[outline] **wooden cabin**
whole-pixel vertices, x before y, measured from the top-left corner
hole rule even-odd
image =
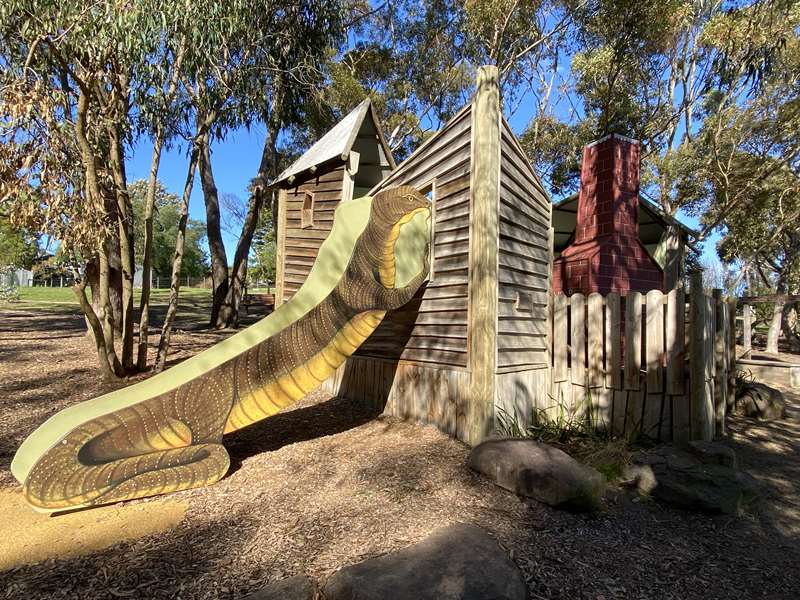
[[[276,271],[276,306],[291,298],[307,277],[315,260],[320,247],[332,229],[335,208],[343,200],[363,196],[391,172],[395,164],[370,100],[366,99],[273,181],[271,185],[279,190]]]
[[[550,381],[548,299],[550,281],[551,201],[501,112],[497,68],[484,66],[480,71],[473,101],[370,191],[408,184],[428,195],[432,202],[432,258],[429,279],[411,303],[387,315],[380,327],[324,386],[329,393],[367,402],[383,412],[432,424],[449,434],[473,444],[491,435],[501,410],[529,424],[535,409],[547,407]],[[287,269],[286,294],[297,288],[301,272]],[[285,256],[291,256],[290,239],[287,232]],[[293,213],[288,227],[297,227],[297,212]],[[300,200],[294,200],[294,211],[299,210]]]

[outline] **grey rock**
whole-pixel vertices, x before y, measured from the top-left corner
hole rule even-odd
[[[315,600],[317,588],[314,580],[305,575],[298,575],[285,579],[271,583],[254,593],[247,596],[244,600]]]
[[[691,441],[688,445],[688,451],[705,464],[716,464],[733,468],[737,468],[737,461],[735,452],[729,447],[717,442],[709,441]]]
[[[757,486],[753,478],[731,466],[735,461],[735,453],[732,462],[730,454],[707,444],[698,444],[686,451],[669,446],[662,446],[651,451],[634,456],[633,463],[625,472],[628,483],[636,487],[641,494],[649,495],[660,501],[677,507],[711,513],[737,514],[758,495]]]
[[[484,475],[499,486],[525,497],[529,497],[553,506],[577,510],[596,510],[605,491],[605,478],[596,470],[580,463],[564,452],[547,444],[528,439],[507,439],[487,440],[475,447],[469,455],[468,464],[470,468]]]
[[[744,385],[738,392],[736,400],[737,410],[741,412],[746,416],[762,420],[774,420],[786,417],[786,403],[782,393],[778,390],[762,383],[752,382]]]
[[[481,529],[472,525],[458,524],[437,530],[425,540],[400,551],[344,568],[330,576],[323,587],[323,594],[326,600],[497,600],[525,600],[527,591],[519,570],[497,543]]]

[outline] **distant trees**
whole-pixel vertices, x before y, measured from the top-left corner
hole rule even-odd
[[[167,191],[159,180],[155,189],[152,217],[152,274],[162,278],[170,278],[172,271],[176,244],[181,218],[181,198]],[[184,246],[180,272],[180,276],[203,277],[208,273],[209,267],[207,254],[204,247],[206,233],[204,222],[189,218],[186,225]],[[134,221],[135,254],[137,267],[142,264],[145,251],[144,217],[148,184],[146,180],[138,180],[131,183],[128,187],[132,202]]]
[[[12,267],[30,269],[39,253],[36,237],[30,235],[25,231],[14,226],[7,215],[0,213],[0,267]]]

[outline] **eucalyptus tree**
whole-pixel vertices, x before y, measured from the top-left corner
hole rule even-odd
[[[680,181],[680,190],[688,209],[698,216],[705,232],[721,229],[724,235],[717,251],[723,260],[740,268],[742,279],[778,294],[800,294],[800,232],[797,225],[800,220],[800,39],[795,32],[800,22],[800,11],[781,20],[781,27],[787,34],[782,50],[772,57],[769,71],[760,76],[758,93],[734,100],[724,85],[707,99],[704,120]],[[768,351],[777,352],[778,335],[782,328],[786,338],[800,349],[800,338],[790,324],[790,314],[796,307],[779,299],[774,305],[768,337]],[[720,41],[729,46],[743,20],[719,23]]]
[[[212,327],[235,326],[247,265],[247,258],[270,176],[277,174],[277,139],[281,130],[296,118],[297,106],[308,91],[318,65],[329,48],[338,44],[341,28],[342,7],[338,0],[306,0],[299,2],[264,0],[258,2],[199,0],[195,8],[204,15],[203,26],[196,29],[184,60],[185,74],[182,80],[194,123],[193,142],[198,148],[197,164],[206,207],[207,234],[211,255],[213,298],[210,322]],[[263,124],[267,131],[259,166],[251,184],[247,212],[235,253],[233,267],[229,270],[222,237],[219,193],[214,176],[212,142],[238,127],[249,127],[257,123]]]
[[[3,173],[1,199],[13,205],[13,217],[30,229],[54,236],[73,257],[87,257],[78,268],[83,275],[75,290],[96,343],[102,369],[107,378],[121,375],[133,368],[133,260],[132,227],[124,158],[135,133],[137,113],[134,98],[147,98],[140,76],[161,46],[163,17],[157,2],[142,1],[123,5],[115,2],[96,2],[88,5],[37,0],[13,0],[0,5],[0,42],[3,65],[2,102],[4,116],[2,130]],[[121,270],[121,311],[115,311],[115,265]],[[122,358],[117,355],[114,344],[116,328],[122,331]],[[86,298],[85,289],[93,271],[97,278],[90,282],[95,305]]]

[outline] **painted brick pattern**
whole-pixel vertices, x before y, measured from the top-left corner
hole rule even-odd
[[[608,292],[614,291],[624,294],[630,291],[645,292],[663,287],[663,272],[640,242],[638,234],[639,154],[639,143],[617,135],[611,135],[584,148],[581,175],[581,183],[574,241],[554,262],[553,277],[553,292],[575,293]]]

